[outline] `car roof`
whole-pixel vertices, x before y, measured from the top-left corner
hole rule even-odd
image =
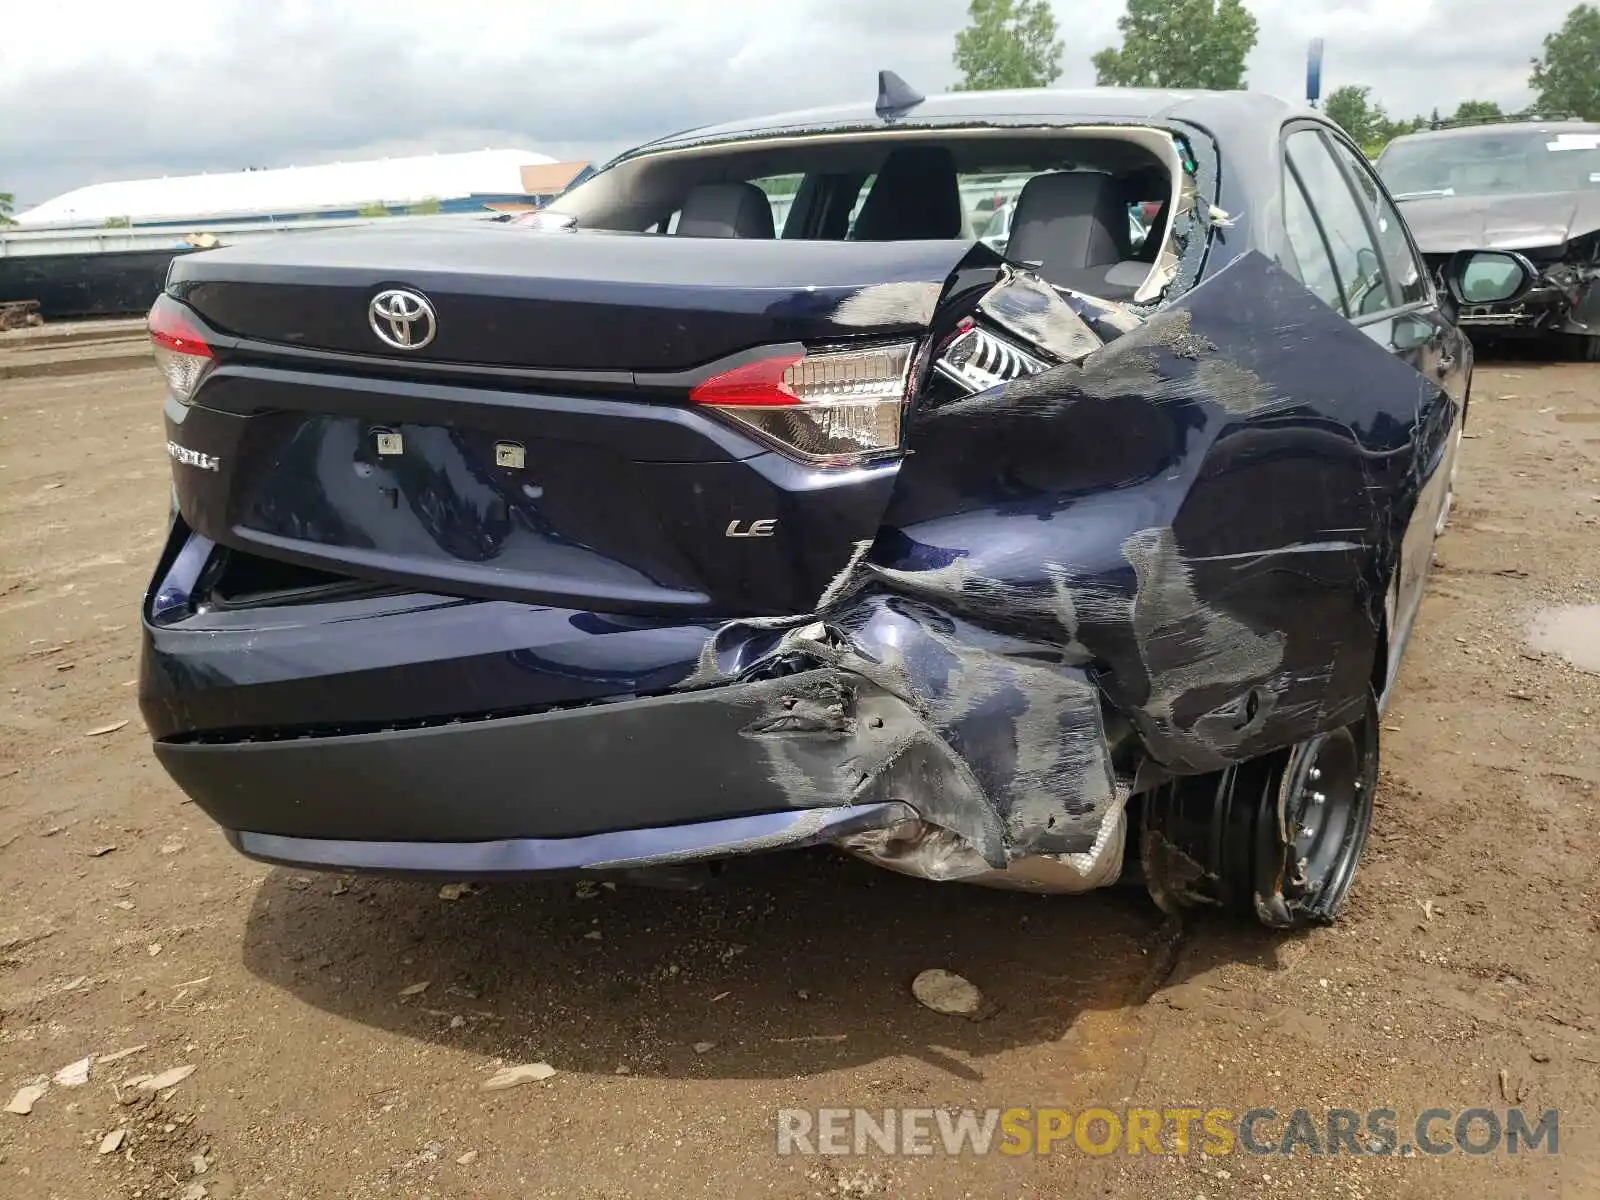
[[[1490,121],[1435,130],[1423,130],[1395,138],[1389,143],[1470,138],[1476,135],[1498,135],[1508,133],[1600,134],[1600,124],[1575,120],[1551,119],[1552,120],[1506,122]]]
[[[755,138],[781,133],[827,132],[851,129],[930,128],[992,122],[1015,125],[1019,119],[1041,119],[1044,123],[1077,124],[1096,122],[1183,121],[1206,129],[1217,125],[1244,128],[1255,125],[1276,131],[1283,121],[1297,116],[1320,117],[1312,110],[1260,92],[1096,88],[1071,90],[1045,89],[955,92],[932,95],[897,116],[883,117],[876,112],[872,96],[854,103],[796,111],[691,129],[644,144],[630,153],[654,151],[674,146]]]

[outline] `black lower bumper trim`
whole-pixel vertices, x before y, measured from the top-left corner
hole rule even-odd
[[[564,839],[794,810],[834,807],[886,798],[858,794],[864,777],[895,748],[889,738],[923,726],[905,703],[845,671],[819,670],[777,679],[569,710],[360,734],[226,743],[155,743],[156,755],[180,787],[223,828],[263,837],[328,841],[477,843],[529,839]],[[270,843],[257,842],[261,855],[274,858]]]

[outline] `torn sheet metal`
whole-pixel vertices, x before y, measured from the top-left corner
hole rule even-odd
[[[792,627],[773,641],[771,631],[753,623],[732,623],[721,631],[719,663],[749,662],[742,679],[765,678],[767,671],[802,673],[768,683],[784,685],[770,720],[753,722],[745,731],[769,755],[770,777],[796,805],[899,800],[916,810],[922,820],[958,835],[986,871],[1032,855],[1091,852],[1109,814],[1120,811],[1098,692],[1083,671],[1030,658],[1037,648],[965,624],[933,610],[881,596],[861,596],[834,612],[830,620]],[[842,698],[837,678],[819,673],[824,667],[848,673],[854,708]],[[847,731],[853,744],[843,757],[826,741]],[[763,649],[752,661],[751,644]]]
[[[937,881],[959,881],[998,889],[1050,894],[1079,894],[1115,884],[1121,876],[1125,856],[1128,821],[1121,803],[1104,814],[1098,834],[1088,850],[1076,853],[1037,855],[1019,858],[997,871],[981,859],[970,844],[948,830],[920,820],[910,820],[836,839],[835,845],[874,864],[904,874]]]
[[[879,803],[901,799],[928,820],[959,834],[994,866],[1008,862],[999,814],[985,801],[984,792],[968,766],[908,703],[861,678],[835,670],[815,670],[765,683],[774,691],[770,708],[741,731],[769,757],[770,781],[779,787],[794,807]],[[825,659],[825,647],[819,641],[816,661]]]
[[[1186,172],[1181,172],[1174,181],[1174,191],[1162,247],[1158,252],[1153,267],[1133,296],[1134,304],[1149,304],[1161,299],[1176,278],[1182,255],[1190,243],[1197,209],[1197,189],[1195,179]],[[1219,212],[1207,202],[1206,209]]]
[[[1105,341],[1093,331],[1083,316],[1064,298],[1063,293],[1033,273],[1007,267],[996,284],[978,304],[979,311],[1001,329],[1021,339],[1025,345],[1061,363],[1077,362],[1102,347]]]

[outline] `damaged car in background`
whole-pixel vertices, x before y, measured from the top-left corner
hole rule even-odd
[[[247,856],[313,867],[485,877],[541,872],[667,872],[736,855],[825,843],[920,877],[1071,893],[1141,878],[1161,906],[1217,905],[1283,928],[1332,919],[1344,901],[1372,819],[1380,721],[1447,509],[1472,356],[1385,191],[1359,153],[1319,115],[1259,95],[1120,91],[918,94],[886,72],[877,101],[692,131],[624,154],[527,225],[436,221],[255,242],[178,259],[149,323],[162,371],[177,513],[144,604],[140,702],[160,763]],[[1024,175],[1003,252],[978,240],[963,181]],[[1450,285],[1479,296],[1528,286],[1512,255],[1462,257]],[[1133,244],[1129,205],[1148,205],[1152,178],[1162,183],[1146,236]],[[775,225],[770,195],[793,199]]]
[[[1467,294],[1456,321],[1481,339],[1535,339],[1585,361],[1600,361],[1600,206],[1600,125],[1575,121],[1515,119],[1504,123],[1476,122],[1403,136],[1392,141],[1378,160],[1378,172],[1398,202],[1431,271],[1447,276],[1456,255],[1488,249],[1517,255],[1516,271],[1532,278],[1530,286],[1502,297],[1489,274],[1482,276],[1483,295]]]

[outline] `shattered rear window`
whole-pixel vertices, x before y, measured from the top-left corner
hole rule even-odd
[[[652,152],[622,158],[554,202],[548,215],[572,219],[569,229],[655,235],[819,242],[980,241],[1002,256],[1019,253],[1018,208],[1034,268],[1054,285],[1120,302],[1148,303],[1160,299],[1175,279],[1184,249],[1203,250],[1204,238],[1187,237],[1196,223],[1192,176],[1183,165],[1189,152],[1170,132],[1156,127],[1087,125],[1018,130],[913,130],[766,138]],[[1078,225],[1056,220],[1064,205],[1078,211]],[[1036,205],[1020,199],[1034,181],[1041,183]]]
[[[730,185],[751,185],[763,194],[773,218],[774,236],[826,240],[852,239],[866,201],[882,183],[881,168],[896,149],[936,147],[950,155],[942,173],[926,167],[923,182],[930,191],[946,187],[959,194],[959,228],[954,221],[944,236],[992,239],[1002,249],[1011,210],[1025,185],[1038,175],[1055,172],[1085,172],[1109,177],[1126,192],[1128,225],[1117,233],[1138,248],[1171,192],[1167,164],[1150,146],[1163,135],[1148,129],[1114,133],[1103,128],[1083,133],[1066,126],[1053,136],[996,134],[990,137],[943,137],[935,133],[891,139],[827,138],[709,147],[699,151],[644,156],[610,167],[561,198],[553,208],[578,217],[581,228],[664,233],[676,230],[676,216],[698,188],[722,187],[719,199],[731,203]],[[910,221],[906,236],[917,239],[926,233]],[[797,206],[807,207],[794,222]]]

